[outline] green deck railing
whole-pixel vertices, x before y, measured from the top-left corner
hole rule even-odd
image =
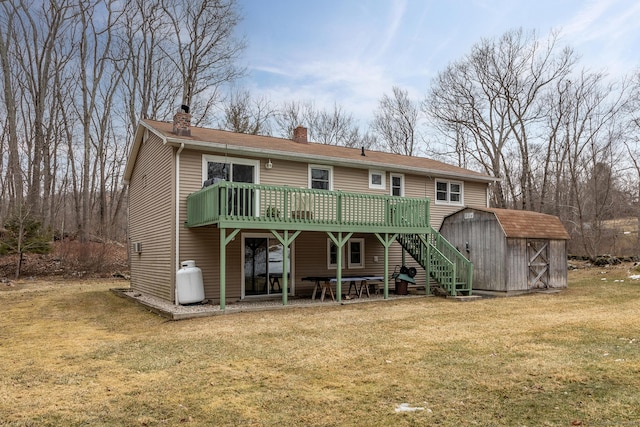
[[[329,226],[341,228],[363,229],[429,229],[429,199],[424,199],[364,194],[290,187],[226,182],[221,182],[190,194],[187,199],[187,228],[221,223],[257,227],[269,227],[286,226],[303,229],[311,229],[315,226]]]

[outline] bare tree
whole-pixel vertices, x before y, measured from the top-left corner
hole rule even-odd
[[[377,140],[374,135],[361,131],[352,114],[345,112],[343,107],[334,102],[333,108],[328,110],[318,110],[312,102],[297,102],[293,101],[284,103],[275,118],[280,136],[291,139],[293,135],[293,129],[300,125],[307,127],[309,138],[316,142],[329,145],[337,145],[349,147],[358,147],[371,148],[377,144]]]
[[[304,102],[296,101],[287,101],[279,108],[275,116],[276,130],[276,134],[281,137],[289,139],[293,139],[294,129],[298,126],[305,126],[308,128],[313,126],[315,120],[316,112],[315,106],[309,101]]]
[[[561,122],[557,125],[560,135],[558,139],[566,151],[562,156],[566,187],[562,188],[560,194],[565,193],[563,204],[566,203],[567,209],[562,215],[574,236],[579,236],[584,253],[594,258],[601,253],[602,229],[603,220],[613,219],[618,208],[612,208],[620,199],[616,194],[613,166],[621,162],[619,145],[622,140],[621,114],[627,103],[627,87],[624,83],[606,83],[604,74],[583,72],[564,85],[563,94],[566,98],[566,111]]]
[[[245,72],[238,66],[236,60],[245,47],[244,42],[235,38],[234,31],[239,19],[234,0],[161,0],[161,4],[172,29],[170,43],[161,45],[165,54],[173,63],[182,78],[182,104],[194,107],[200,118],[207,118],[211,109],[218,100],[218,92],[221,85],[234,81]]]
[[[380,137],[389,151],[395,153],[410,156],[416,154],[417,134],[417,130],[419,114],[419,108],[418,104],[410,99],[407,91],[393,85],[392,92],[392,96],[385,94],[381,98],[377,109],[374,114],[374,119],[371,127]]]
[[[237,90],[231,93],[229,101],[224,106],[224,115],[220,127],[227,130],[240,133],[259,135],[271,135],[271,122],[276,112],[270,101],[264,97],[252,98],[248,90]]]
[[[629,192],[632,196],[630,201],[633,208],[631,214],[637,218],[637,237],[636,250],[640,255],[640,70],[638,70],[633,77],[629,93],[630,96],[626,111],[627,111],[624,143],[624,147],[629,161],[632,178],[629,180],[633,183],[629,186]]]
[[[25,253],[37,253],[42,254],[50,252],[50,236],[44,231],[41,223],[36,216],[31,215],[29,208],[25,206],[19,206],[9,218],[4,225],[6,229],[6,234],[0,242],[0,255],[9,254],[17,254],[15,279],[19,279],[21,272],[23,258]]]
[[[197,121],[204,122],[212,119],[211,108],[218,100],[217,92],[243,72],[235,63],[245,43],[233,35],[239,18],[234,0],[135,0],[128,2],[113,0],[55,0],[44,2],[16,0],[0,2],[0,83],[2,91],[0,127],[0,216],[8,216],[18,207],[25,207],[47,227],[79,230],[83,239],[93,232],[103,237],[115,235],[113,229],[122,230],[122,214],[127,190],[120,185],[120,178],[138,120],[142,118],[168,119],[180,101],[198,106]]]
[[[22,205],[23,189],[23,177],[20,162],[18,128],[16,93],[14,87],[16,83],[14,77],[16,66],[10,59],[13,49],[16,49],[17,36],[15,32],[17,10],[8,3],[2,2],[0,6],[0,50],[0,69],[2,75],[3,98],[6,121],[3,127],[3,136],[6,135],[8,156],[7,157],[7,170],[5,180],[8,212],[0,212],[0,216],[12,211],[14,207]]]
[[[121,13],[112,8],[119,3],[114,0],[108,0],[100,4],[101,8],[89,1],[78,0],[78,7],[80,24],[79,31],[79,81],[80,85],[79,120],[83,130],[82,195],[82,217],[80,223],[80,237],[87,240],[92,217],[94,194],[98,197],[98,234],[106,235],[107,213],[107,190],[106,163],[108,159],[108,152],[106,148],[110,135],[111,111],[115,94],[123,75],[122,70],[113,64],[113,44],[115,24]],[[102,15],[100,20],[94,19],[96,12]]]
[[[312,138],[319,143],[330,145],[343,145],[349,147],[359,146],[359,130],[352,115],[345,112],[342,106],[335,103],[332,110],[321,110],[316,113],[310,132]]]
[[[131,137],[139,119],[161,119],[168,118],[175,107],[176,98],[180,97],[181,82],[177,73],[171,72],[174,67],[161,49],[161,45],[168,39],[167,24],[160,1],[132,0],[128,5],[118,27],[118,44],[116,56],[121,59],[120,66],[124,68],[125,75],[121,91],[122,104],[125,108],[123,119],[129,126],[128,141]]]
[[[71,2],[66,0],[46,2],[39,7],[34,7],[25,1],[21,0],[16,6],[16,10],[20,15],[19,26],[20,36],[24,43],[17,51],[17,61],[25,78],[24,82],[25,88],[24,95],[28,97],[28,102],[31,107],[30,128],[31,133],[28,137],[32,143],[28,178],[27,203],[32,207],[33,211],[42,215],[41,195],[43,178],[43,157],[48,148],[46,123],[51,93],[51,82],[56,74],[65,63],[65,59],[59,56],[57,52],[68,52],[65,48],[65,33],[71,23],[74,11]]]
[[[532,134],[540,121],[544,119],[545,109],[541,103],[547,88],[571,71],[574,60],[572,51],[566,48],[557,53],[556,36],[553,32],[542,46],[535,33],[525,34],[521,29],[506,33],[498,40],[483,40],[472,48],[472,52],[462,60],[449,65],[445,71],[438,74],[423,105],[423,110],[437,123],[440,130],[456,133],[449,138],[456,141],[457,149],[466,151],[465,157],[470,157],[487,172],[497,177],[504,178],[508,186],[506,195],[502,183],[497,183],[493,189],[493,205],[504,207],[517,202],[522,207],[530,207],[533,190],[532,169],[529,163]],[[517,168],[511,170],[520,176],[516,179],[508,173],[505,158],[518,154]]]

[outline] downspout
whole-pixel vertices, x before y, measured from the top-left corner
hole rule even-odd
[[[175,252],[176,272],[180,267],[179,255],[180,231],[180,204],[179,206],[180,198],[180,155],[186,145],[182,142],[176,154],[176,176],[175,215],[176,219],[175,228]],[[178,302],[178,293],[176,280],[174,278],[174,303],[177,304]]]

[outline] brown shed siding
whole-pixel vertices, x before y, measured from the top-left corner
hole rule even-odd
[[[143,251],[138,254],[132,252],[130,262],[131,288],[164,299],[173,300],[173,288],[174,272],[172,255],[174,246],[173,229],[175,218],[173,213],[174,194],[174,178],[173,148],[162,144],[161,139],[149,132],[150,136],[144,143],[140,149],[135,169],[130,180],[129,197],[129,242],[141,242]]]
[[[528,274],[529,270],[528,265],[527,240],[520,238],[506,238],[507,244],[507,250],[505,254],[504,260],[506,264],[506,282],[503,289],[498,289],[504,291],[521,291],[529,289],[528,282]],[[493,255],[497,258],[498,254]]]
[[[474,265],[473,289],[480,290],[511,292],[520,292],[530,290],[530,279],[542,271],[539,265],[542,259],[548,260],[548,280],[544,280],[550,288],[567,287],[567,259],[565,233],[564,229],[557,228],[557,238],[541,238],[539,229],[544,228],[546,224],[554,224],[560,221],[555,217],[530,212],[480,208],[467,208],[445,217],[440,233],[463,253],[467,252],[465,243],[469,243],[468,257]],[[517,219],[517,223],[527,224],[531,230],[531,239],[525,236],[509,237],[505,232],[505,224],[511,224],[510,218]],[[548,245],[547,255],[533,260],[535,264],[530,271],[530,260],[533,256],[529,247],[541,249]],[[500,215],[501,221],[496,215]]]
[[[550,244],[549,253],[549,257],[555,261],[549,265],[549,277],[550,283],[553,283],[555,287],[568,287],[567,279],[568,264],[567,257],[567,241],[563,240],[552,240],[548,243]]]
[[[473,212],[476,216],[474,222],[465,222],[463,215],[455,215],[448,218],[443,224],[440,231],[459,251],[467,256],[474,264],[474,274],[473,281],[475,289],[482,289],[495,291],[504,290],[508,279],[506,275],[507,268],[507,254],[510,249],[503,237],[499,223],[493,220],[493,215],[486,212]],[[467,241],[469,245],[469,253],[466,249]]]

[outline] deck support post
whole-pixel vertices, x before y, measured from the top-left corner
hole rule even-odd
[[[430,245],[426,236],[427,235],[419,235],[419,237],[423,245],[424,245],[425,251],[423,262],[424,267],[425,271],[425,291],[426,295],[431,295],[430,282]]]
[[[389,248],[398,236],[398,233],[392,234],[390,237],[389,233],[384,233],[384,237],[379,233],[375,233],[376,238],[380,241],[384,248],[384,299],[388,299],[389,289]]]
[[[343,232],[339,232],[337,237],[331,232],[327,232],[329,237],[337,247],[338,251],[337,256],[336,281],[336,293],[337,301],[340,302],[342,298],[341,289],[342,291],[342,259],[343,247],[353,235],[353,232],[347,233],[347,235],[343,237]]]
[[[282,304],[287,306],[288,302],[288,283],[289,261],[289,249],[291,244],[298,236],[302,230],[298,230],[291,236],[289,236],[289,230],[284,230],[282,237],[276,230],[270,230],[270,231],[278,241],[282,244],[283,248],[282,275]]]
[[[219,280],[220,308],[223,312],[226,308],[226,248],[227,244],[233,240],[240,230],[241,229],[237,229],[233,230],[229,236],[226,235],[226,228],[220,228],[220,240],[219,269]]]

